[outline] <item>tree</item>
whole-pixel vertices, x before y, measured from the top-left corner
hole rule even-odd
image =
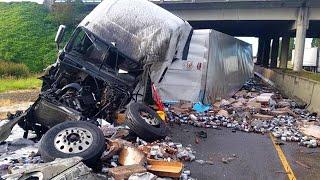
[[[318,38],[313,38],[312,41],[311,46],[314,47],[320,47],[320,39]]]
[[[52,5],[52,10],[51,14],[54,21],[58,24],[63,24],[69,26],[74,26],[80,22],[80,21],[84,16],[84,5],[82,1],[80,0],[76,0],[74,1],[70,0],[66,0],[66,2],[62,3],[56,3]]]
[[[292,50],[295,49],[295,45],[294,38],[290,38],[289,48],[289,52],[288,57],[290,61],[292,58]]]

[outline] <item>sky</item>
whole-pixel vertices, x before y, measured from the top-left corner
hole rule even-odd
[[[252,44],[253,53],[254,57],[257,53],[258,49],[258,38],[252,37],[235,37],[250,44]],[[305,47],[306,48],[311,48],[311,46],[312,38],[306,38]]]

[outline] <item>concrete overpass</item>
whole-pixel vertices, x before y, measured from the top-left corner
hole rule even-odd
[[[276,67],[277,61],[279,42],[279,38],[282,37],[280,59],[280,67],[285,68],[287,64],[290,37],[296,37],[295,49],[294,70],[299,71],[302,69],[302,62],[304,50],[305,37],[320,37],[320,0],[180,0],[176,1],[164,0],[153,0],[153,2],[186,20],[196,29],[206,29],[211,28],[235,36],[259,37],[259,43],[257,59],[257,63],[267,67]],[[101,0],[82,0],[89,6],[95,7]],[[56,0],[56,2],[62,2],[65,0]],[[270,59],[270,49],[271,51],[271,62]]]
[[[195,29],[208,28],[212,28],[225,33],[235,36],[251,36],[259,38],[259,43],[257,59],[257,63],[267,67],[276,67],[278,58],[279,38],[282,37],[280,59],[280,67],[285,68],[287,64],[289,45],[289,37],[296,37],[294,66],[294,70],[299,71],[302,69],[302,64],[304,51],[305,37],[320,37],[320,1],[318,0],[232,0],[190,0],[188,1],[180,1],[176,2],[168,1],[156,1],[155,3],[188,21]],[[270,59],[270,49],[271,51],[271,62]]]

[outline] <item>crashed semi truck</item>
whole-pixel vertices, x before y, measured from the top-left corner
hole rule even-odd
[[[28,132],[33,131],[41,140],[39,151],[44,161],[51,161],[57,158],[64,158],[76,156],[82,157],[88,166],[94,165],[105,149],[105,139],[99,127],[102,119],[113,123],[117,112],[126,111],[126,125],[139,137],[147,141],[152,141],[163,138],[168,134],[166,125],[155,111],[145,104],[155,97],[159,97],[164,101],[183,100],[208,103],[216,97],[228,96],[237,90],[252,76],[253,66],[251,45],[219,32],[212,30],[193,30],[189,23],[154,4],[145,0],[108,0],[102,2],[88,15],[82,20],[63,49],[59,51],[57,61],[46,69],[44,75],[40,78],[44,81],[38,98],[28,110],[11,115],[8,123],[1,127],[0,134],[0,141],[4,141],[8,137],[13,126],[17,123],[25,130],[24,138],[28,138]],[[60,25],[55,40],[58,46],[63,40],[65,26]],[[156,98],[156,104],[162,103]]]

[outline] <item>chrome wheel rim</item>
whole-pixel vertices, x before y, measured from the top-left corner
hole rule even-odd
[[[89,148],[92,144],[93,140],[92,134],[86,129],[78,127],[71,127],[73,128],[68,128],[61,131],[55,136],[54,141],[54,145],[57,150],[64,153],[69,154],[73,154],[82,152]]]

